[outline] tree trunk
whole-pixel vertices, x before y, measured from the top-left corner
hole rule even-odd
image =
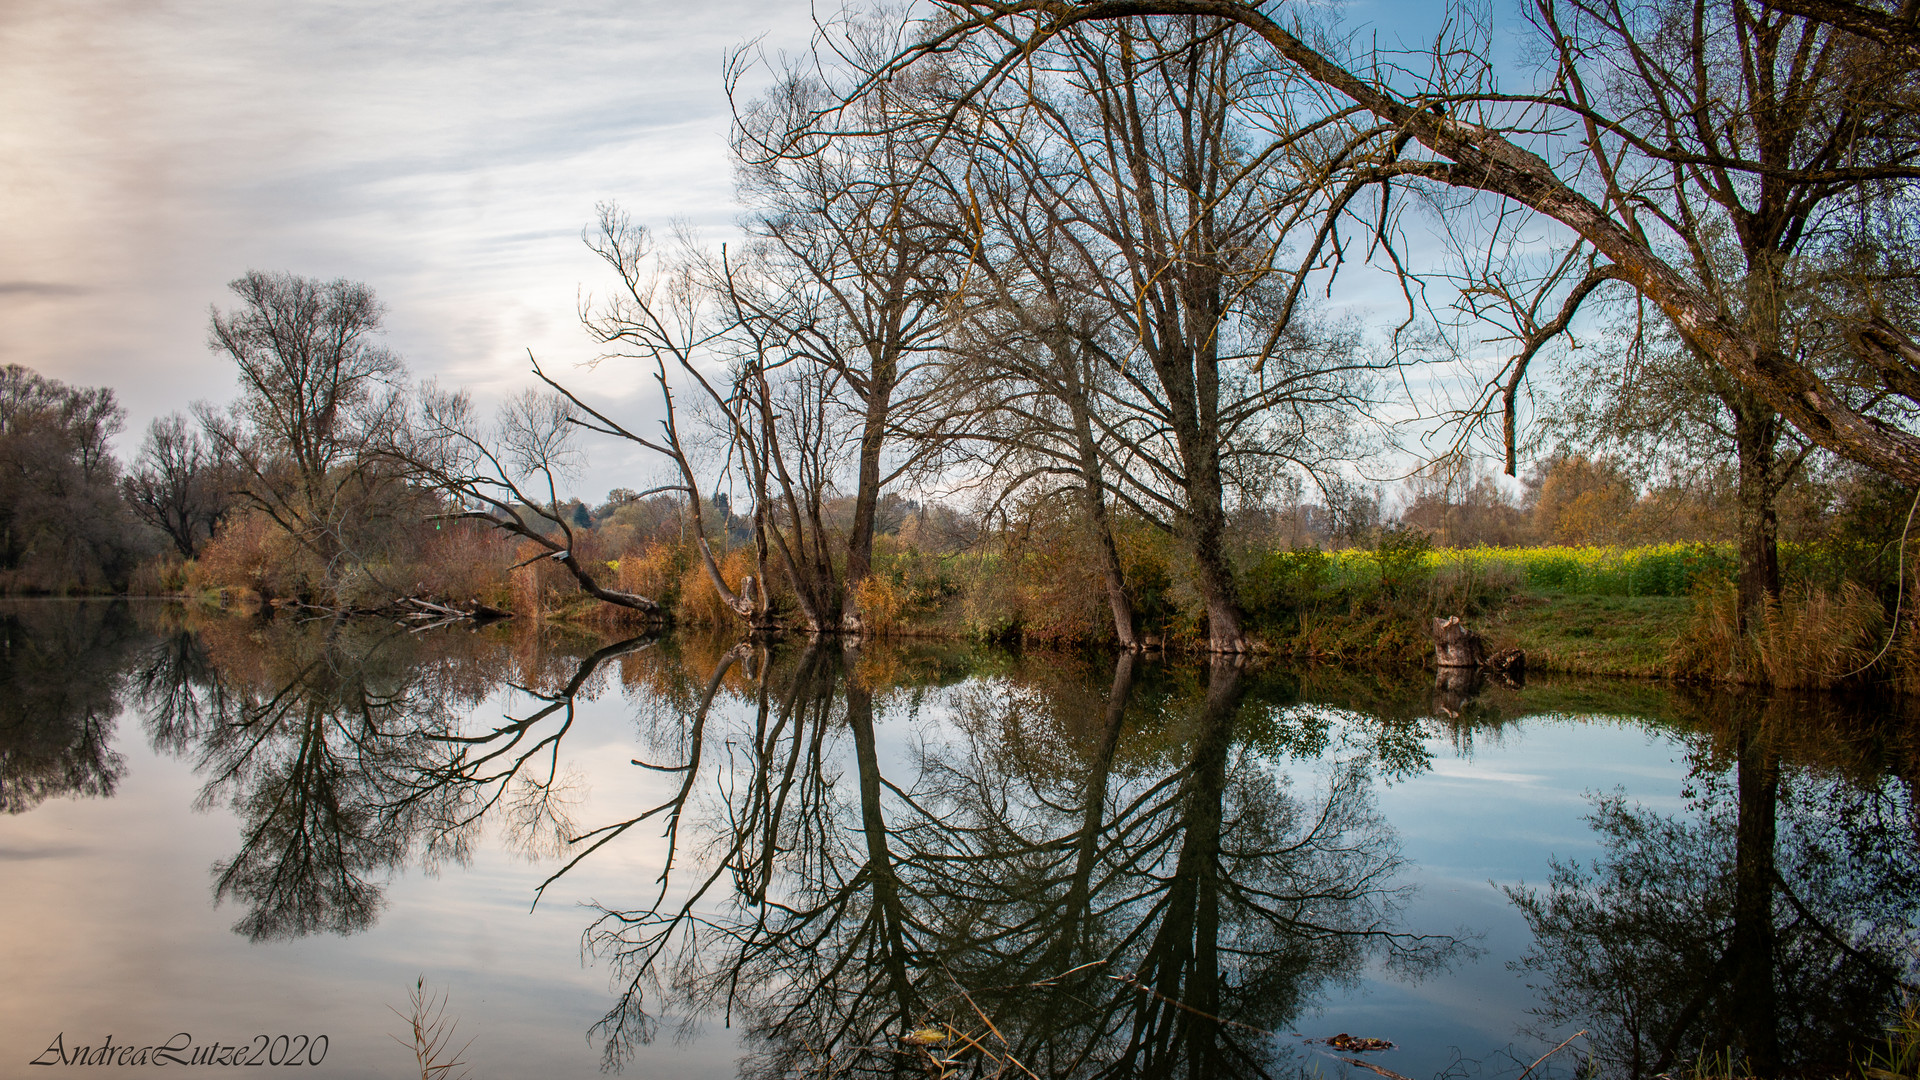
[[[1113,536],[1106,501],[1106,489],[1097,445],[1092,434],[1090,415],[1082,383],[1072,356],[1060,356],[1060,360],[1068,381],[1068,402],[1074,425],[1081,472],[1083,508],[1095,533],[1100,550],[1101,570],[1112,614],[1117,642],[1122,649],[1133,650],[1139,648],[1134,626],[1134,613],[1125,588],[1124,575]]]
[[[1209,651],[1220,654],[1243,653],[1248,649],[1242,626],[1242,611],[1237,595],[1237,589],[1225,552],[1225,519],[1217,473],[1215,471],[1210,493],[1193,494],[1190,489],[1187,521],[1190,553],[1194,561],[1196,577],[1207,608]]]
[[[1743,400],[1727,402],[1734,415],[1735,442],[1738,464],[1738,558],[1737,591],[1740,632],[1747,633],[1761,629],[1766,605],[1780,594],[1777,498],[1783,484],[1775,458],[1781,420],[1769,407],[1745,394],[1737,394]]]
[[[882,805],[883,780],[878,760],[873,711],[873,693],[861,680],[857,671],[859,653],[857,646],[843,649],[843,676],[848,722],[855,744],[860,801],[860,827],[866,846],[865,878],[871,891],[872,948],[879,954],[869,960],[879,969],[874,978],[884,978],[887,988],[881,995],[891,999],[893,1008],[880,1030],[891,1032],[903,1030],[918,1018],[919,1004],[907,964],[906,916]]]
[[[863,627],[857,596],[860,584],[870,575],[878,501],[880,494],[880,470],[886,423],[891,400],[892,376],[890,364],[878,365],[868,384],[866,408],[859,455],[858,478],[853,519],[847,541],[847,557],[842,587],[841,630],[858,633]]]

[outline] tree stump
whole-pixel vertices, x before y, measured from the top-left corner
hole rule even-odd
[[[1524,679],[1526,662],[1526,656],[1523,650],[1513,646],[1489,657],[1484,661],[1484,665],[1488,670],[1496,673],[1510,682],[1516,682]]]
[[[1486,659],[1486,648],[1482,637],[1464,626],[1457,615],[1443,620],[1435,617],[1431,623],[1430,635],[1435,643],[1437,665],[1442,668],[1479,668]]]

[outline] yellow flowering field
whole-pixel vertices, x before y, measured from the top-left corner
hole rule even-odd
[[[1435,573],[1452,567],[1480,572],[1505,570],[1531,588],[1568,593],[1603,595],[1684,596],[1700,574],[1714,572],[1731,575],[1735,567],[1735,554],[1730,544],[1665,543],[1625,547],[1555,545],[1534,547],[1480,547],[1431,550],[1423,555],[1425,569]],[[1335,579],[1354,584],[1379,579],[1379,563],[1374,553],[1361,548],[1327,553]]]

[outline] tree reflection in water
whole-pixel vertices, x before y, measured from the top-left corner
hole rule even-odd
[[[190,759],[203,782],[197,805],[230,804],[242,824],[240,850],[214,868],[216,902],[238,902],[247,910],[234,929],[254,940],[361,931],[373,923],[382,905],[385,878],[410,859],[465,861],[477,824],[459,787],[440,782],[446,742],[496,682],[478,653],[451,635],[419,635],[378,623],[213,620],[197,627],[172,622],[135,672],[135,686],[155,749]]]
[[[702,744],[726,747],[714,762],[698,855],[687,859],[684,888],[663,873],[658,901],[640,909],[606,909],[588,936],[593,952],[616,961],[627,989],[599,1028],[614,1067],[655,1034],[656,1014],[720,1015],[744,1027],[754,1044],[744,1074],[893,1072],[918,1067],[899,1035],[935,1019],[978,1030],[990,1020],[1005,1052],[1043,1075],[1264,1075],[1278,1066],[1279,1046],[1263,1032],[1283,1027],[1328,981],[1353,978],[1375,957],[1413,973],[1431,970],[1461,950],[1455,938],[1409,935],[1397,925],[1407,897],[1393,833],[1369,802],[1373,757],[1354,753],[1335,764],[1312,797],[1297,796],[1278,768],[1291,740],[1323,742],[1333,713],[1243,702],[1243,671],[1223,661],[1197,677],[1159,677],[1142,693],[1132,656],[1118,659],[1109,692],[1005,678],[972,683],[958,694],[951,740],[883,752],[877,715],[923,705],[911,691],[881,688],[859,646],[814,645],[750,664],[744,730],[712,731],[711,700],[735,654],[727,654],[694,710],[679,763],[688,779],[665,811],[673,821],[691,809]]]
[[[1856,1048],[1875,1043],[1900,994],[1920,992],[1913,968],[1920,949],[1920,845],[1916,845],[1915,746],[1883,745],[1886,726],[1863,727],[1832,698],[1715,694],[1682,701],[1680,712],[1696,729],[1686,815],[1657,814],[1616,794],[1598,797],[1590,818],[1606,852],[1590,866],[1557,861],[1546,888],[1507,890],[1535,934],[1535,945],[1518,966],[1536,977],[1544,1022],[1589,1027],[1596,1061],[1608,1075],[1651,1076],[1700,1059],[1731,1058],[1730,1067],[1755,1076],[1840,1075],[1852,1069]]]
[[[12,815],[30,810],[51,797],[110,797],[126,768],[120,754],[110,749],[126,666],[142,637],[123,603],[96,602],[76,605],[9,604],[0,610],[0,810]]]
[[[594,1030],[614,1068],[659,1034],[659,1017],[725,1020],[748,1034],[744,1075],[914,1073],[929,1062],[900,1035],[930,1022],[981,1033],[989,1051],[1044,1076],[1253,1076],[1296,1071],[1280,1032],[1335,987],[1381,965],[1415,977],[1440,971],[1471,946],[1406,920],[1409,892],[1395,834],[1373,804],[1379,782],[1425,770],[1430,736],[1449,736],[1460,753],[1553,702],[1618,701],[1619,686],[1492,688],[1454,700],[1408,682],[1364,673],[1250,674],[1231,662],[1181,670],[1138,660],[986,657],[818,640],[781,646],[676,640],[565,644],[537,632],[411,634],[388,626],[278,622],[169,623],[133,669],[153,744],[191,760],[203,779],[202,804],[229,803],[243,821],[243,845],[215,869],[215,896],[246,906],[237,929],[255,938],[361,930],[378,915],[385,879],[405,861],[463,861],[490,819],[513,845],[553,866],[535,896],[610,843],[658,834],[660,873],[637,899],[600,909],[585,943],[616,970],[617,1000]],[[1647,1077],[1730,1047],[1760,1076],[1842,1067],[1913,978],[1916,750],[1841,720],[1841,703],[1644,691],[1634,709],[1666,718],[1693,755],[1687,811],[1671,816],[1602,796],[1591,815],[1605,851],[1593,864],[1559,863],[1545,887],[1510,891],[1536,942],[1520,965],[1538,988],[1540,1035],[1589,1027],[1600,1072]],[[109,792],[120,767],[107,746],[117,667],[89,680],[48,680],[30,658],[79,645],[9,646],[4,788],[10,810],[60,791]],[[627,814],[577,824],[578,783],[565,766],[580,707],[618,674],[641,725],[636,767],[663,781],[658,795]],[[529,710],[476,729],[469,717],[509,671]],[[15,700],[53,701],[25,727]],[[73,630],[108,643],[118,639],[102,624]]]

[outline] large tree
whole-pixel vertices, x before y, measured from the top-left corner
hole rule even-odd
[[[1097,524],[1105,492],[1183,538],[1206,609],[1210,649],[1230,653],[1244,649],[1240,605],[1225,545],[1231,506],[1287,469],[1315,469],[1366,408],[1366,369],[1351,334],[1309,318],[1301,301],[1309,281],[1325,281],[1337,223],[1347,218],[1351,200],[1338,151],[1352,133],[1336,122],[1303,139],[1290,129],[1299,85],[1249,62],[1245,32],[1186,20],[1129,20],[1063,33],[1032,61],[1041,73],[993,98],[976,95],[961,124],[974,162],[966,180],[973,195],[987,318],[1004,324],[989,340],[988,357],[1048,401],[1043,408],[1017,384],[997,388],[1020,423],[1007,439],[1019,458],[1034,451],[1075,473]]]
[[[976,46],[991,58],[980,85],[996,83],[1072,27],[1156,15],[1188,16],[1245,27],[1265,42],[1275,68],[1298,74],[1342,101],[1326,113],[1358,112],[1374,122],[1372,143],[1354,155],[1377,175],[1485,194],[1562,225],[1597,254],[1587,281],[1623,281],[1662,312],[1684,340],[1816,443],[1908,482],[1920,482],[1920,438],[1905,423],[1870,412],[1818,371],[1785,354],[1763,320],[1745,318],[1684,264],[1706,223],[1666,196],[1680,191],[1741,231],[1748,249],[1775,262],[1812,218],[1869,190],[1909,193],[1920,172],[1920,69],[1910,62],[1910,18],[1891,20],[1885,34],[1866,36],[1738,0],[1632,3],[1621,0],[1535,0],[1530,28],[1546,59],[1542,80],[1515,93],[1500,86],[1486,49],[1434,47],[1422,71],[1404,58],[1342,54],[1324,36],[1284,25],[1270,4],[1222,0],[943,0],[944,15],[881,70],[884,75],[930,55]],[[1870,312],[1848,327],[1855,354],[1886,391],[1920,403],[1920,346],[1905,327]],[[1638,81],[1655,93],[1649,107],[1632,107],[1608,93],[1616,81]],[[1839,4],[1855,15],[1886,14],[1867,5]],[[1670,56],[1653,47],[1679,37]],[[1753,287],[1763,291],[1772,283],[1764,272]]]
[[[293,274],[252,271],[229,284],[241,304],[230,312],[212,308],[208,347],[234,361],[241,396],[226,415],[204,406],[196,410],[216,450],[232,458],[243,479],[238,491],[243,504],[269,517],[318,559],[323,583],[333,583],[347,566],[370,564],[378,546],[391,538],[395,499],[403,493],[391,475],[383,448],[393,445],[405,415],[404,364],[379,341],[384,311],[369,286],[341,279],[322,281]]]

